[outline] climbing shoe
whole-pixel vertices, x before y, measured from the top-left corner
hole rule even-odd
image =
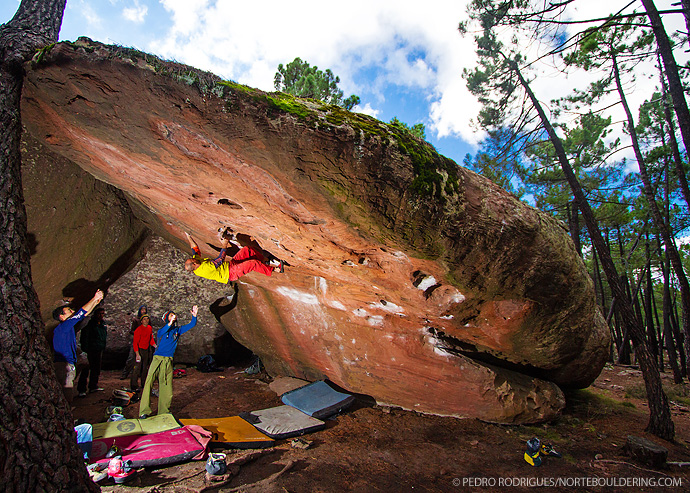
[[[123,414],[123,410],[121,406],[117,406],[113,405],[111,406],[107,406],[105,414],[106,420],[110,415],[115,414]]]
[[[87,466],[87,469],[89,473],[90,479],[94,482],[98,482],[108,477],[108,474],[106,469],[106,465],[99,463],[95,463]]]
[[[550,456],[560,458],[563,456],[553,448],[551,444],[542,444],[541,447],[541,454],[546,456]]]
[[[226,459],[226,455],[222,453],[210,453],[206,465],[206,470],[210,475],[214,475],[216,476],[225,474],[227,471]]]
[[[113,441],[113,445],[109,448],[105,455],[105,458],[110,458],[108,459],[121,455],[121,452],[118,446]]]

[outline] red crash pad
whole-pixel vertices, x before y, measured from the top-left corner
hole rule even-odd
[[[90,457],[90,462],[106,462],[110,461],[105,456],[109,448],[114,444],[119,448],[123,460],[131,460],[134,467],[142,467],[166,465],[197,459],[203,459],[212,434],[199,426],[191,425],[175,429],[146,435],[133,435],[94,440]]]

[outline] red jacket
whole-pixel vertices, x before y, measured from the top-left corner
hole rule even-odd
[[[145,325],[141,325],[135,329],[133,340],[133,348],[136,353],[140,349],[148,349],[150,345],[155,345],[155,341],[152,334],[152,325],[143,326]]]

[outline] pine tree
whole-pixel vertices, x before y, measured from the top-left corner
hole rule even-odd
[[[2,398],[2,412],[0,416],[0,435],[3,445],[0,449],[0,474],[3,491],[97,491],[98,487],[89,479],[75,435],[72,414],[56,378],[39,308],[39,302],[32,283],[27,235],[27,220],[22,191],[20,142],[22,129],[20,103],[24,71],[22,65],[36,53],[57,40],[66,0],[22,0],[14,17],[0,28],[0,171],[2,185],[0,196],[0,230],[3,240],[0,244],[0,291],[3,301],[0,317],[0,394]]]
[[[284,92],[301,97],[319,100],[329,104],[338,105],[350,110],[360,102],[360,98],[353,94],[343,101],[343,91],[337,87],[341,80],[329,68],[324,72],[297,57],[285,66],[280,63],[274,78],[274,86],[276,90]]]
[[[470,6],[470,17],[481,26],[480,34],[475,38],[479,60],[478,66],[472,71],[465,71],[468,88],[476,95],[483,106],[479,116],[479,123],[486,128],[493,128],[513,121],[512,127],[516,132],[529,133],[538,137],[545,134],[551,142],[558,162],[576,200],[616,302],[620,307],[619,311],[625,332],[630,335],[645,382],[650,411],[650,418],[647,430],[663,439],[672,440],[674,436],[674,427],[667,398],[663,390],[656,361],[647,344],[641,322],[617,270],[588,200],[569,160],[562,141],[524,73],[525,60],[516,41],[507,47],[499,40],[497,30],[507,25],[528,29],[520,24],[520,19],[534,11],[526,1],[474,0]],[[461,31],[466,31],[466,26],[461,25]]]

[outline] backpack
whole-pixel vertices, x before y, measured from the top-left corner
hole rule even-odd
[[[223,371],[224,369],[217,366],[215,361],[212,355],[208,354],[199,358],[197,366],[198,370],[204,373]]]

